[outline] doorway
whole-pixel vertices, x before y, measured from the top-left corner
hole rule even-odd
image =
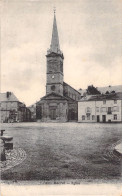
[[[106,115],[102,115],[102,121],[105,122],[106,122]]]
[[[56,109],[52,109],[51,108],[50,113],[51,120],[56,120]]]
[[[100,118],[98,114],[97,117],[97,122],[100,122]]]

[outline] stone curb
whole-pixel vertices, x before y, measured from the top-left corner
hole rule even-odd
[[[120,154],[122,155],[122,142],[120,143],[119,144],[115,146],[115,151],[116,151]]]

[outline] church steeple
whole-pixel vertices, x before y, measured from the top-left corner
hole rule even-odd
[[[58,31],[57,27],[56,18],[55,9],[54,11],[54,18],[53,23],[52,36],[50,48],[47,52],[49,54],[53,52],[58,54],[62,54],[61,50],[60,49],[59,39],[58,35]]]
[[[46,59],[47,57],[47,68],[46,73],[47,77],[46,86],[46,94],[55,93],[59,95],[63,96],[63,62],[64,58],[63,54],[60,49],[58,33],[56,21],[55,10],[54,13],[54,18],[53,25],[52,36],[50,48],[47,52]]]
[[[57,53],[60,49],[59,40],[57,26],[55,12],[54,15],[54,19],[53,24],[52,37],[50,48],[53,52]]]

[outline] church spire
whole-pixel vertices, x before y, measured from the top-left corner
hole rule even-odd
[[[50,55],[48,54],[54,53],[58,54],[62,56],[63,59],[64,57],[62,51],[61,52],[60,47],[59,40],[57,27],[56,18],[56,13],[55,15],[56,10],[54,8],[54,18],[53,22],[52,37],[50,47],[51,48],[47,50],[47,55]]]
[[[54,16],[53,25],[52,36],[50,48],[48,51],[48,53],[54,52],[55,53],[61,54],[63,52],[60,51],[60,47],[58,33],[56,19],[56,15],[55,14],[56,10],[54,8]]]

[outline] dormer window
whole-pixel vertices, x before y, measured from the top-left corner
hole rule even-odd
[[[106,100],[103,100],[103,104],[106,104]]]
[[[117,104],[117,100],[114,100],[114,104]]]

